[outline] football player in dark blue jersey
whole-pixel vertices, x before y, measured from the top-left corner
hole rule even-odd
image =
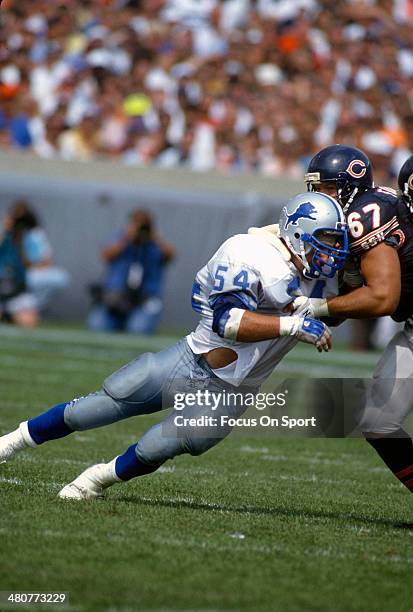
[[[370,159],[360,149],[344,145],[335,145],[324,148],[310,160],[305,179],[309,190],[323,192],[333,196],[339,201],[346,215],[349,229],[349,246],[352,256],[350,267],[344,274],[344,281],[352,290],[343,295],[327,300],[309,299],[310,316],[344,318],[371,318],[389,315],[396,321],[405,321],[405,327],[388,344],[375,370],[360,425],[365,437],[400,481],[413,493],[413,442],[402,426],[405,418],[413,409],[413,225],[412,205],[413,185],[413,156],[402,168],[399,179],[401,196],[397,198],[397,192],[386,187],[375,187]]]

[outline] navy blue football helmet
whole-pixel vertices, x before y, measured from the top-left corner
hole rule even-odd
[[[405,162],[401,168],[399,173],[398,180],[398,184],[401,194],[402,199],[412,213],[413,211],[413,154]]]
[[[370,188],[374,187],[371,163],[366,154],[358,148],[350,146],[337,144],[326,147],[317,153],[310,161],[305,178],[308,191],[320,191],[321,183],[326,182],[336,182],[336,194],[335,196],[345,213],[357,193],[364,191]]]

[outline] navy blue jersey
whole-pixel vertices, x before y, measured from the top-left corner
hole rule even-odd
[[[413,218],[402,201],[397,197],[397,193],[392,189],[385,187],[378,187],[367,190],[356,197],[347,212],[347,219],[349,227],[349,244],[351,252],[359,258],[366,252],[383,242],[394,248],[398,251],[401,268],[401,295],[399,304],[392,316],[395,321],[404,321],[413,314]]]

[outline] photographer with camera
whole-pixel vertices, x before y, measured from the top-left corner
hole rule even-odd
[[[23,327],[31,328],[37,326],[39,319],[35,297],[27,291],[26,280],[26,270],[23,253],[23,241],[27,228],[25,216],[15,217],[11,210],[3,222],[3,228],[0,234],[0,321],[5,322],[10,322]]]
[[[150,334],[154,332],[159,323],[162,309],[162,292],[165,265],[175,257],[175,248],[165,241],[154,231],[152,218],[147,211],[136,209],[130,214],[127,225],[111,239],[101,253],[106,266],[105,278],[102,286],[93,288],[95,301],[87,320],[88,328],[95,331],[125,331],[137,334]]]

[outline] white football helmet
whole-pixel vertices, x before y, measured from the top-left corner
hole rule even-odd
[[[349,256],[347,226],[342,209],[336,200],[328,195],[317,192],[307,192],[293,197],[282,209],[279,223],[280,235],[284,240],[289,248],[298,256],[304,267],[304,274],[312,279],[321,276],[331,278],[344,266],[345,260]],[[312,249],[314,250],[310,264],[307,259],[307,255]]]

